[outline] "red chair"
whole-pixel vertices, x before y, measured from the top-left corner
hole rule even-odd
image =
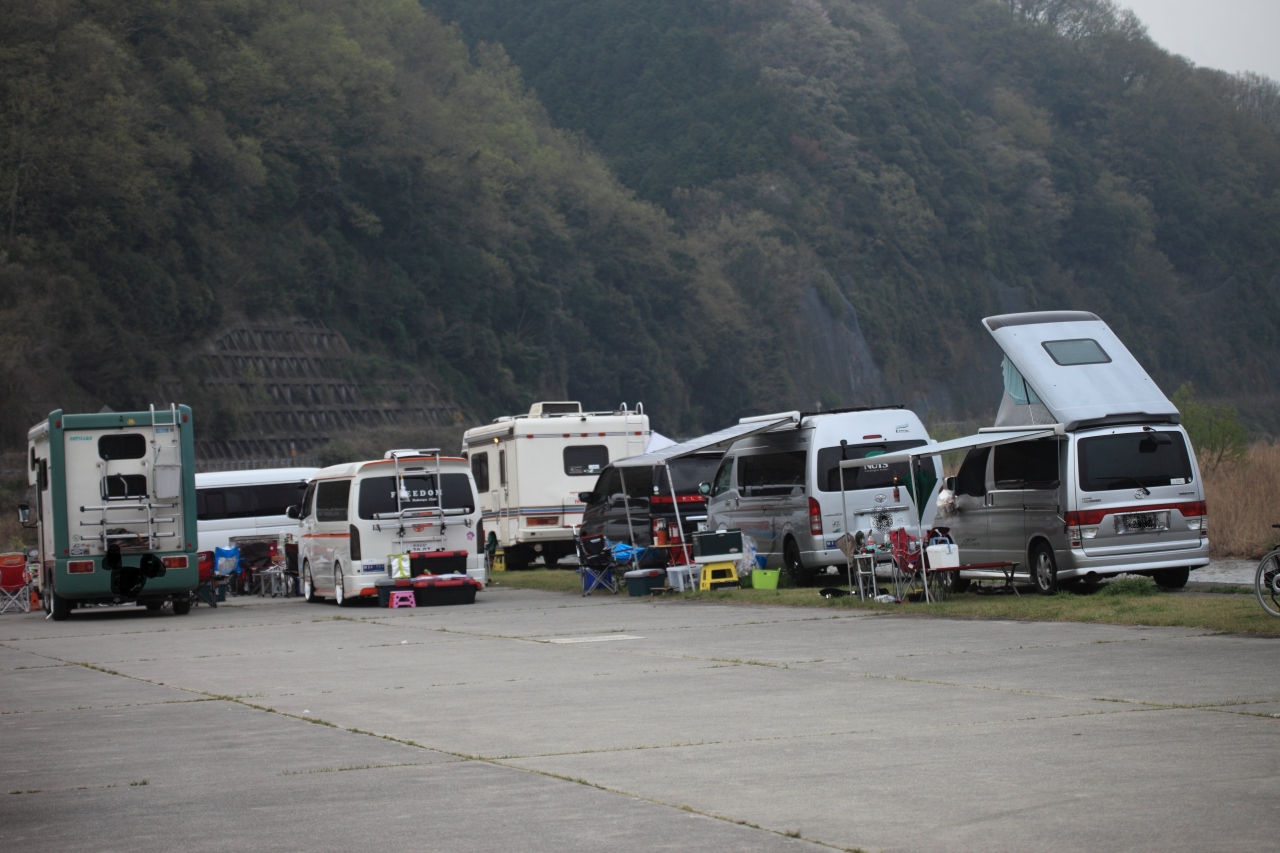
[[[27,575],[25,554],[20,553],[0,554],[0,613],[11,612],[30,612],[30,588]]]

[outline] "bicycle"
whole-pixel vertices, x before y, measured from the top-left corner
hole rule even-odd
[[[1264,610],[1271,615],[1280,617],[1280,547],[1276,547],[1264,556],[1258,566],[1255,578],[1255,592],[1260,603]],[[1273,528],[1280,528],[1280,524],[1275,524]]]

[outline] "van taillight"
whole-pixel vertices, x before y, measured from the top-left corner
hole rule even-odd
[[[547,516],[545,517],[531,517],[527,519],[526,526],[530,527],[541,526],[555,526],[560,523],[558,516]]]
[[[823,535],[823,528],[821,508],[817,500],[813,497],[809,497],[808,501],[809,505],[809,517],[810,531],[811,535],[819,536]]]
[[[354,525],[349,525],[349,557],[353,562],[361,560],[361,553],[360,536],[358,528]]]
[[[183,569],[188,567],[188,558],[185,556],[171,556],[162,558],[162,564],[165,569]]]
[[[77,560],[67,562],[67,569],[69,573],[92,573],[94,570],[94,561],[90,560]]]

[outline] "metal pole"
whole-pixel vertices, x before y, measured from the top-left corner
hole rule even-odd
[[[682,565],[684,559],[685,549],[688,545],[685,535],[678,506],[678,498],[669,466],[665,460],[663,464],[666,471],[669,484],[671,491],[677,524],[678,529],[680,533],[682,558]]]
[[[625,481],[625,468],[618,467],[624,502],[624,508],[626,515],[628,526],[628,537],[632,550],[631,558],[630,562],[638,568],[638,560],[636,560],[636,549],[631,517],[629,509],[629,498]]]

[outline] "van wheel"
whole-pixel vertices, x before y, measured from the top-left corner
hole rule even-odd
[[[334,593],[336,602],[339,607],[348,607],[351,601],[345,596],[344,579],[340,565],[335,563],[334,571],[335,577]]]
[[[1056,566],[1052,551],[1047,544],[1040,542],[1031,550],[1031,575],[1037,592],[1043,595],[1054,595],[1058,589]]]
[[[531,550],[523,546],[510,546],[504,550],[505,555],[506,569],[509,571],[521,571],[529,568],[531,561]]]
[[[1155,582],[1160,588],[1171,590],[1184,588],[1188,582],[1190,571],[1189,567],[1155,570],[1152,575]]]
[[[55,621],[63,621],[69,618],[73,606],[71,601],[57,594],[56,592],[50,591],[50,604],[52,619]]]
[[[303,571],[303,592],[304,600],[309,603],[316,603],[320,600],[316,593],[309,562],[304,562]]]
[[[949,572],[948,574],[952,575],[952,580],[951,593],[960,594],[967,592],[971,584],[971,580],[967,578],[963,578],[959,577],[958,572]]]
[[[794,587],[800,587],[806,585],[811,579],[811,575],[803,565],[798,546],[794,539],[789,538],[785,541],[783,556],[786,572]]]
[[[191,609],[191,603],[189,599],[185,598],[174,599],[172,603],[174,615],[185,615],[189,613]]]

